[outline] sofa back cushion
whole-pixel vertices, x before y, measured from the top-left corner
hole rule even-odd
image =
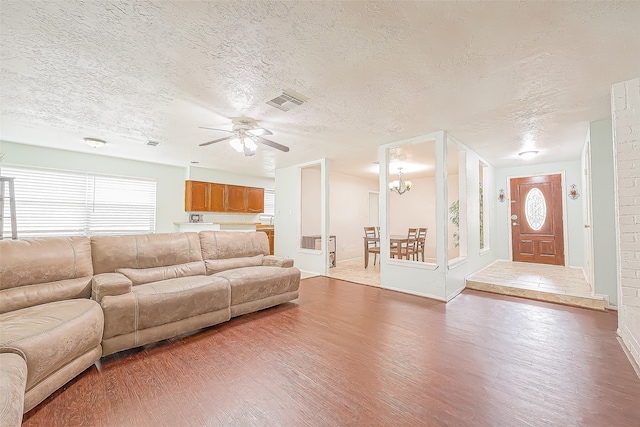
[[[0,240],[0,312],[6,312],[50,302],[79,298],[89,298],[91,294],[91,277],[93,273],[90,241],[85,236],[75,238],[52,238],[17,240]]]
[[[171,233],[167,234],[154,234],[115,236],[95,236],[91,238],[91,246],[94,270],[95,274],[116,272],[118,268],[144,269],[190,263],[203,260],[200,248],[200,241],[197,233]]]
[[[255,266],[261,266],[263,263],[263,259],[264,255],[260,254],[252,257],[246,257],[225,259],[209,260],[205,260],[206,266],[206,274],[209,275],[228,270],[239,268]]]
[[[249,257],[254,257],[258,255],[270,255],[268,236],[263,232],[240,232],[218,231],[201,231],[199,233],[202,250],[202,255],[205,260],[212,260],[236,258]]]
[[[205,265],[203,261],[197,261],[195,262],[187,263],[169,266],[157,267],[141,269],[127,268],[117,268],[116,272],[123,274],[130,280],[133,286],[154,282],[182,277],[201,275],[205,275]]]

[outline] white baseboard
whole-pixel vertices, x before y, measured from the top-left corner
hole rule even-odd
[[[381,284],[380,288],[404,293],[407,294],[428,298],[444,302],[446,303],[448,301],[444,298],[425,293],[412,291],[409,291],[405,289],[398,288],[385,286]]]
[[[448,302],[450,301],[459,295],[466,287],[466,278],[465,280],[465,284],[461,287],[455,291],[450,295],[446,298],[446,302]]]
[[[618,335],[617,339],[621,346],[624,352],[631,364],[635,372],[640,379],[640,367],[636,362],[621,336],[620,337],[619,329],[618,331]]]

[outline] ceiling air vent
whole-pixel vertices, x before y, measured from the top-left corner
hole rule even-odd
[[[146,145],[149,146],[156,147],[161,143],[157,141],[153,141],[149,140],[150,141],[147,141]]]
[[[297,106],[301,105],[309,99],[304,96],[293,91],[287,90],[283,90],[281,94],[267,102],[266,103],[279,109],[286,112]]]

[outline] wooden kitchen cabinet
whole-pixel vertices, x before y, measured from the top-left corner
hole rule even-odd
[[[210,187],[211,201],[209,205],[210,209],[209,212],[225,212],[225,198],[227,189],[225,184],[210,183]]]
[[[264,188],[259,188],[195,181],[187,180],[185,187],[185,212],[225,212],[248,213],[260,213],[264,212]]]
[[[274,228],[271,226],[262,225],[258,224],[260,225],[256,225],[256,231],[263,232],[267,235],[269,242],[270,251],[270,255],[274,255]]]
[[[227,197],[226,212],[247,212],[247,206],[246,187],[241,186],[227,185]]]
[[[210,194],[210,183],[195,181],[186,181],[185,190],[185,212],[203,212],[210,211],[210,206],[209,202],[211,197]]]
[[[260,188],[246,187],[247,193],[247,211],[253,213],[264,213],[264,189]]]

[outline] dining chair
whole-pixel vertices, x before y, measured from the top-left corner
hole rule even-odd
[[[414,258],[416,253],[417,236],[418,228],[408,228],[407,242],[402,244],[401,249],[400,247],[401,253],[401,258],[406,258],[407,260],[411,259],[408,257]]]
[[[424,256],[426,236],[428,228],[418,228],[417,240],[416,243],[415,260],[417,261],[421,253],[422,261],[423,263],[424,261]]]
[[[380,252],[379,241],[367,241],[368,251],[369,254],[374,253],[374,267],[376,264],[377,256]],[[376,232],[376,227],[364,227],[365,237],[370,238],[379,238],[379,233]]]

